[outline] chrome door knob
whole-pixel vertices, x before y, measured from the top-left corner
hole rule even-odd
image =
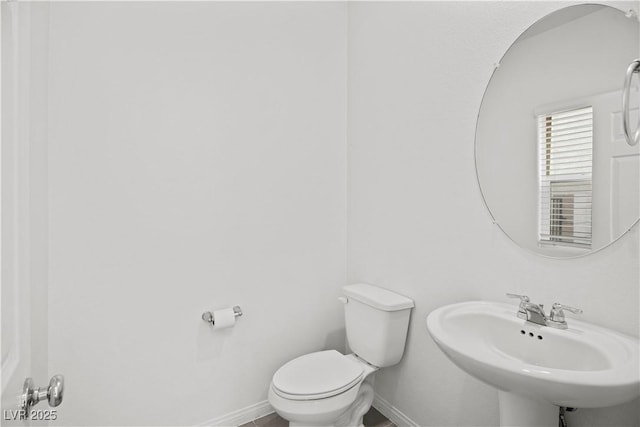
[[[51,379],[48,386],[45,390],[41,390],[41,388],[35,388],[32,378],[26,378],[23,387],[23,393],[20,397],[20,419],[28,419],[31,408],[39,402],[46,399],[51,407],[55,407],[60,405],[63,399],[64,387],[64,377],[61,375],[54,375]]]
[[[64,387],[64,377],[61,375],[54,375],[49,382],[49,386],[47,392],[47,396],[49,404],[52,407],[59,406],[63,399]]]

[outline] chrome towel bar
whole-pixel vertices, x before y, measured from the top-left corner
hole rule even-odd
[[[627,70],[622,95],[622,103],[623,127],[627,143],[631,146],[636,145],[640,139],[640,120],[636,125],[635,130],[631,130],[629,125],[630,117],[630,107],[629,103],[632,77],[636,73],[640,73],[640,58],[631,62]]]

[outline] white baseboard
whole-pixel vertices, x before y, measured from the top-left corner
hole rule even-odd
[[[398,427],[419,427],[419,425],[390,403],[375,392],[373,403],[372,406],[391,421]]]
[[[236,427],[254,420],[274,412],[273,407],[272,407],[267,400],[255,404],[213,419],[198,424],[198,427]],[[383,415],[399,427],[419,427],[419,425],[386,400],[376,393],[372,405]]]
[[[204,422],[198,425],[198,427],[236,427],[244,424],[274,412],[274,410],[267,400],[258,403],[210,420]]]

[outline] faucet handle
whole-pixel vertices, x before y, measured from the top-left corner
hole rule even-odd
[[[524,295],[508,293],[506,293],[506,296],[510,298],[519,298],[520,302],[517,315],[518,317],[523,319],[527,319],[527,315],[526,310],[527,305],[530,304],[530,299],[528,296]]]
[[[510,298],[519,298],[521,301],[521,303],[530,302],[530,298],[528,296],[524,295],[508,293],[506,293],[506,296]]]
[[[554,303],[552,306],[551,315],[552,319],[554,315],[558,316],[559,315],[563,316],[564,315],[563,311],[566,310],[572,313],[577,314],[582,314],[583,310],[581,309],[565,305],[558,303]]]
[[[582,314],[584,310],[568,306],[557,303],[554,303],[551,310],[549,318],[550,322],[550,326],[553,326],[562,329],[566,329],[567,325],[564,314],[564,310],[568,311],[575,314]]]

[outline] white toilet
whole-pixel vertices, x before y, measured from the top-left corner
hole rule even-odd
[[[403,356],[411,309],[415,305],[411,299],[385,289],[365,284],[356,284],[343,287],[345,297],[340,298],[345,308],[345,320],[347,339],[353,354],[344,355],[334,350],[315,352],[301,356],[286,363],[274,374],[268,393],[269,401],[279,415],[288,420],[291,427],[304,426],[361,426],[363,416],[369,409],[373,400],[373,376],[378,369],[397,364]]]

